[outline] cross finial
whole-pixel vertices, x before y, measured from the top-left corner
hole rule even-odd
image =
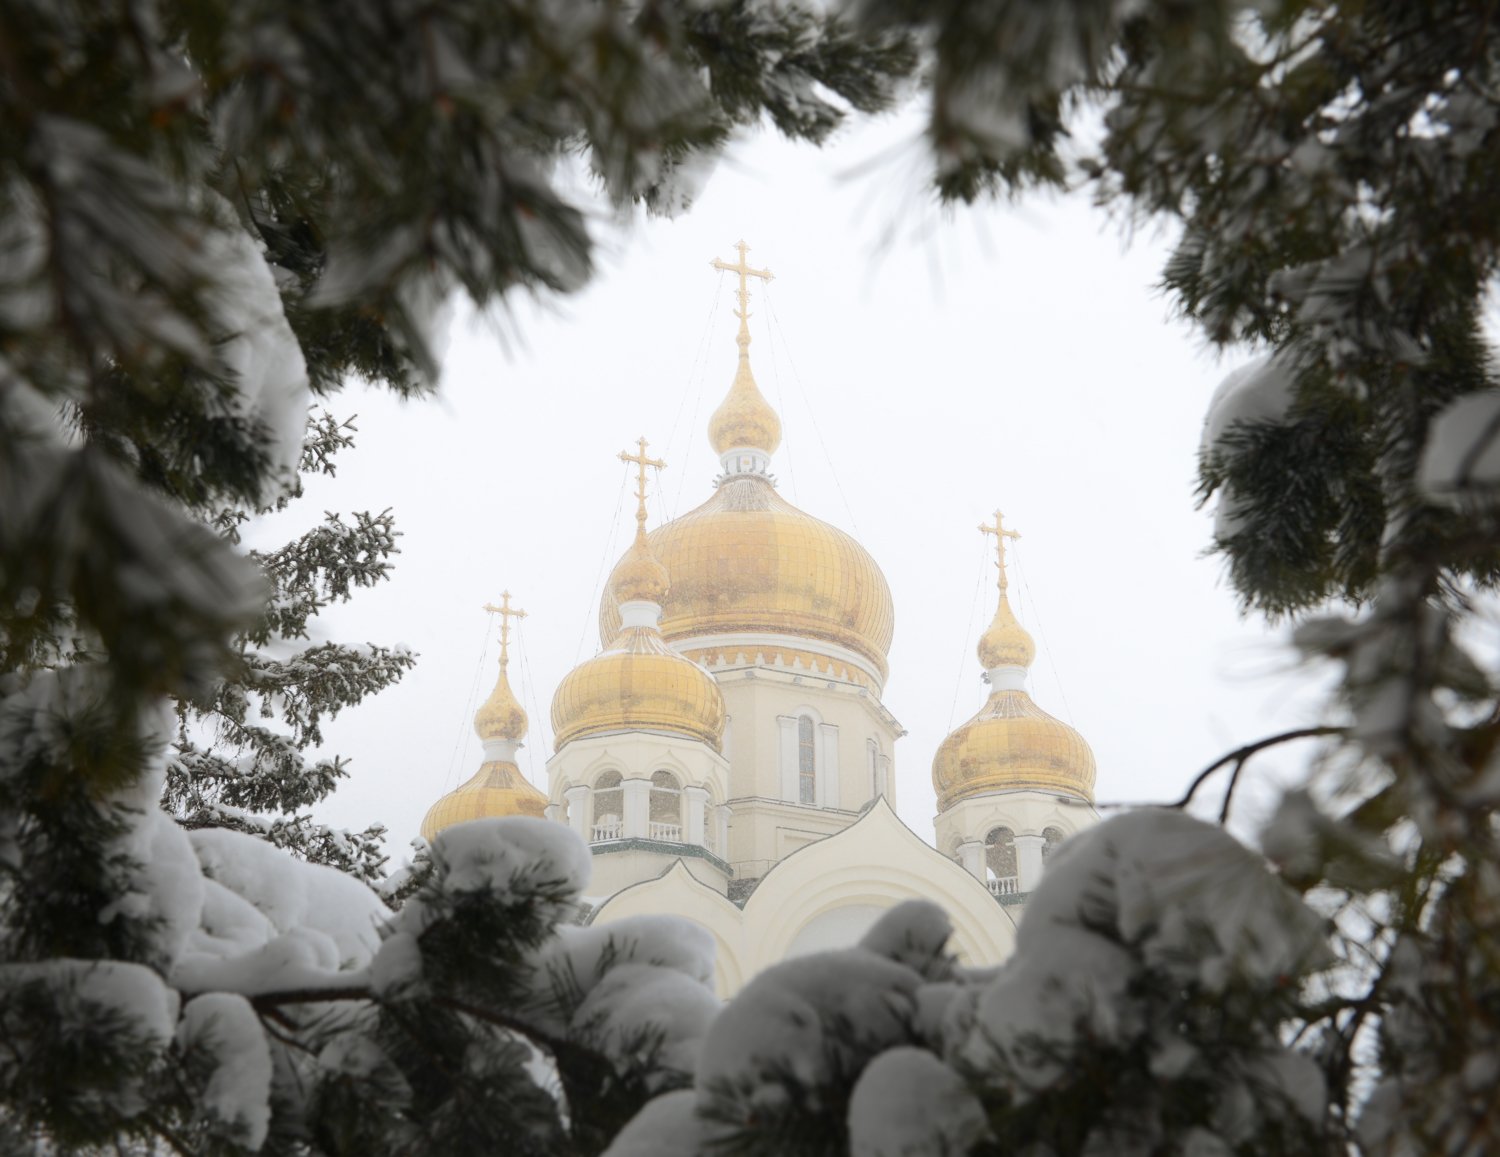
[[[741,321],[737,339],[742,355],[747,357],[750,338],[748,323],[749,312],[748,307],[749,295],[747,278],[756,277],[768,282],[774,275],[767,269],[757,269],[749,266],[746,257],[750,247],[742,239],[735,246],[738,252],[738,261],[732,264],[717,258],[711,260],[711,267],[739,275],[737,315]]]
[[[646,454],[647,441],[642,435],[638,440],[638,451],[635,455],[623,450],[618,456],[624,462],[637,464],[638,470],[636,498],[638,499],[638,508],[636,517],[638,525],[638,534],[644,534],[644,527],[647,519],[646,496],[647,477],[646,472],[648,467],[666,468],[665,460],[649,458]]]
[[[997,557],[996,562],[999,571],[998,588],[1003,598],[1008,586],[1005,568],[1005,539],[1018,539],[1022,536],[1018,531],[1005,529],[1003,525],[1003,514],[998,508],[994,513],[994,526],[981,523],[979,529],[982,533],[995,536]]]
[[[500,665],[504,668],[508,663],[508,644],[511,618],[521,619],[527,617],[527,613],[522,609],[510,607],[511,593],[507,590],[502,592],[501,605],[497,606],[487,602],[482,609],[492,614],[498,614],[502,617],[500,640],[501,647],[500,656]]]

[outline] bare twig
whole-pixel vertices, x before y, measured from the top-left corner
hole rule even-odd
[[[1206,767],[1194,778],[1182,798],[1169,806],[1176,809],[1183,809],[1191,802],[1199,788],[1217,771],[1229,764],[1234,765],[1219,817],[1220,824],[1226,822],[1240,773],[1251,757],[1265,749],[1296,740],[1345,733],[1343,727],[1325,725],[1287,731],[1252,742],[1230,752]]]

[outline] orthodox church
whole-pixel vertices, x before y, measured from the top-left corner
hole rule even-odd
[[[771,275],[748,265],[743,241],[737,261],[712,264],[738,276],[738,365],[730,391],[709,422],[709,437],[724,469],[699,507],[648,532],[646,498],[647,442],[620,457],[638,468],[636,536],[608,580],[599,616],[602,650],[569,673],[555,691],[550,712],[555,738],[545,795],[525,779],[514,759],[529,723],[506,678],[510,620],[525,613],[501,600],[500,675],[473,723],[484,747],[476,775],[433,805],[421,825],[428,840],[449,825],[484,816],[527,814],[570,825],[592,848],[592,922],[668,912],[700,923],[718,942],[718,991],[727,997],[763,967],[791,955],[850,945],[888,908],[911,897],[939,902],[954,922],[953,948],[971,965],[997,963],[1013,948],[1015,923],[1053,845],[1099,818],[1092,806],[1095,760],[1082,736],[1032,702],[1025,681],[1036,647],[1008,604],[1003,519],[979,528],[996,539],[997,610],[977,649],[990,689],[985,705],[940,744],[930,767],[938,799],[935,848],[896,818],[894,748],[904,730],[882,702],[895,619],[890,590],[876,561],[848,534],[796,508],[780,495],[769,472],[782,424],[755,384],[750,357],[748,280]]]

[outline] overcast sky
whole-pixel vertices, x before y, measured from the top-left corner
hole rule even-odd
[[[774,271],[768,299],[755,285],[752,358],[760,388],[782,416],[784,440],[772,464],[783,496],[854,535],[884,569],[897,620],[884,701],[909,732],[895,752],[898,813],[922,837],[932,839],[931,758],[941,739],[984,701],[975,645],[994,608],[992,547],[976,528],[998,505],[1021,535],[1012,580],[1018,614],[1039,643],[1030,688],[1037,703],[1082,731],[1098,758],[1098,801],[1172,800],[1200,768],[1237,743],[1314,720],[1320,705],[1273,628],[1241,617],[1218,560],[1207,558],[1211,513],[1194,509],[1195,457],[1206,401],[1236,360],[1209,351],[1154,288],[1170,237],[1152,228],[1133,236],[1081,195],[941,213],[921,188],[916,119],[904,116],[851,132],[823,151],[762,136],[731,151],[685,216],[619,229],[601,218],[601,270],[585,292],[482,319],[456,311],[439,399],[407,404],[355,387],[331,403],[339,415],[358,413],[359,446],[265,533],[268,540],[331,511],[393,508],[404,537],[392,581],[323,616],[325,637],[410,645],[421,657],[411,676],[326,729],[330,748],[353,758],[352,777],[319,812],[337,825],[387,824],[395,867],[430,803],[478,769],[471,713],[492,685],[497,648],[483,604],[507,589],[528,613],[510,671],[532,722],[520,765],[545,792],[551,692],[570,668],[598,650],[596,615],[602,581],[632,529],[619,453],[642,434],[668,463],[652,501],[652,526],[705,500],[718,470],[705,427],[735,369],[733,281],[709,268],[743,236],[754,264]],[[1302,757],[1289,751],[1264,766],[1296,767]]]

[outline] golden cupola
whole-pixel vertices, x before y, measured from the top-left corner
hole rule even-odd
[[[714,267],[739,274],[739,364],[729,393],[709,422],[709,436],[725,470],[713,495],[700,506],[649,534],[650,550],[672,576],[660,623],[661,635],[686,655],[711,663],[751,651],[869,686],[878,693],[884,683],[894,624],[893,604],[886,580],[872,557],[850,535],[796,508],[778,494],[766,468],[781,438],[780,420],[757,388],[750,368],[747,278],[769,280],[771,273],[747,265],[742,241],[737,264],[714,260]],[[600,607],[601,641],[612,639],[622,623],[614,598],[607,594]],[[633,564],[629,553],[614,569],[613,581]]]
[[[633,545],[612,574],[607,594],[616,611],[618,625],[604,651],[570,671],[554,693],[551,714],[555,747],[559,750],[575,739],[617,732],[654,732],[680,736],[720,750],[726,714],[723,698],[713,677],[700,665],[674,651],[663,638],[658,626],[664,601],[669,595],[668,569],[655,557],[646,530],[646,467],[666,465],[645,456],[646,440],[640,439],[638,455],[621,454],[622,458],[639,466],[637,528]]]
[[[441,831],[457,823],[480,818],[519,815],[544,818],[547,801],[546,797],[523,776],[514,759],[528,730],[528,719],[507,681],[509,619],[526,617],[524,611],[510,607],[510,593],[505,591],[499,607],[488,605],[484,609],[501,615],[501,642],[498,678],[494,688],[475,715],[474,728],[483,745],[483,764],[473,777],[432,804],[420,826],[422,836],[429,841]]]
[[[992,688],[989,699],[977,714],[946,737],[935,755],[932,774],[940,812],[961,800],[983,794],[1028,789],[1068,795],[1092,802],[1096,768],[1093,753],[1079,732],[1036,706],[1025,689],[1025,675],[1035,655],[1035,643],[1017,620],[1009,605],[1004,555],[1006,538],[1019,538],[1018,532],[1005,530],[998,510],[993,525],[979,528],[997,539],[998,605],[994,619],[979,641],[978,652]]]

